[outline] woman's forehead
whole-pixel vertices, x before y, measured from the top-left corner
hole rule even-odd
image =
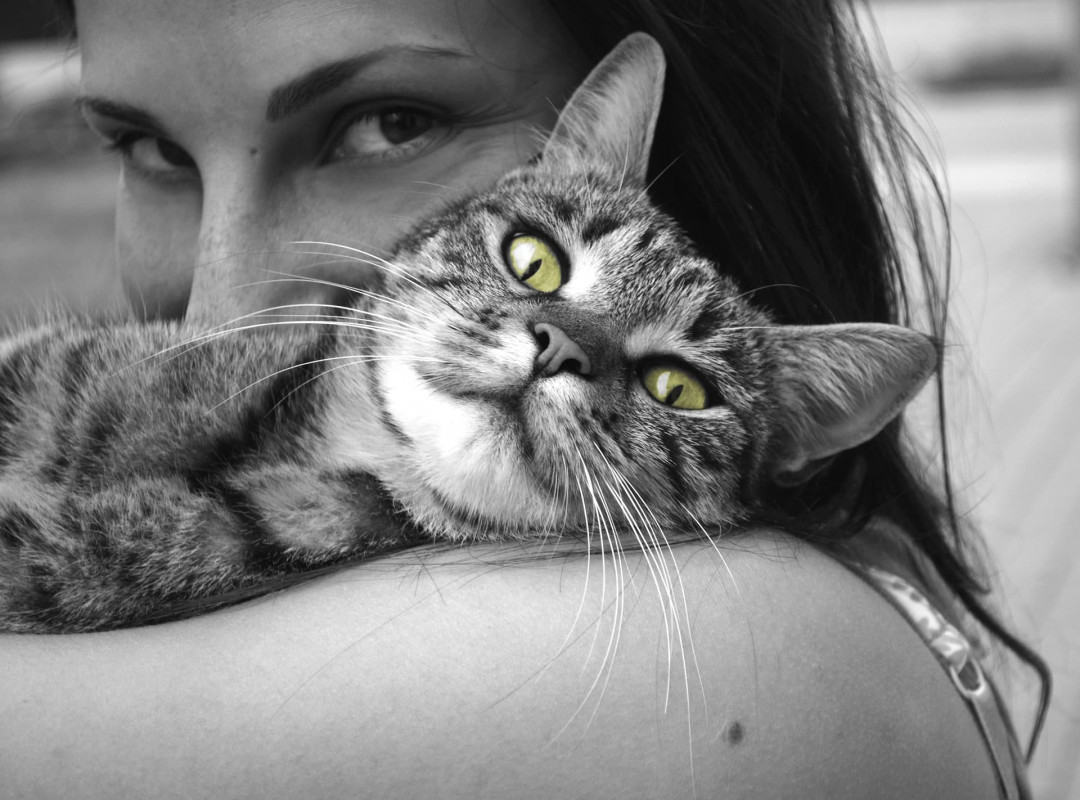
[[[165,89],[191,103],[193,94],[208,100],[215,94],[257,95],[262,102],[271,91],[324,64],[394,51],[472,60],[493,71],[558,71],[565,62],[580,62],[582,56],[564,27],[544,0],[251,0],[77,0],[79,33],[84,69],[84,92],[95,95],[142,93],[142,97],[118,98],[132,102],[162,101]]]

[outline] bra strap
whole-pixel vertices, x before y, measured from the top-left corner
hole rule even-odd
[[[1004,711],[1000,696],[975,656],[970,641],[934,607],[925,596],[906,580],[877,567],[855,564],[852,569],[898,610],[926,643],[950,677],[972,714],[989,752],[998,778],[1000,796],[1006,800],[1030,800],[1031,794],[1023,759],[1014,731]]]

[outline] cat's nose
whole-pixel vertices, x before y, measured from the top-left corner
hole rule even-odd
[[[592,376],[592,365],[588,356],[584,349],[560,328],[550,323],[537,323],[532,327],[540,348],[536,361],[540,374],[550,376],[564,370],[584,376]]]

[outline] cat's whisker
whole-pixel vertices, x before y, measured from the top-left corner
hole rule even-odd
[[[247,330],[262,327],[285,325],[310,325],[328,327],[353,327],[369,330],[381,330],[389,332],[415,332],[414,327],[405,321],[373,312],[360,312],[358,320],[337,315],[322,315],[279,313],[263,313],[258,315],[265,321],[243,328]],[[205,338],[212,339],[221,338],[235,331],[230,329]]]
[[[591,726],[608,687],[614,667],[614,659],[620,642],[625,611],[625,562],[615,522],[603,491],[598,491],[585,459],[575,446],[593,501],[594,508],[598,511],[598,519],[600,530],[601,552],[603,557],[605,537],[610,548],[615,587],[614,614],[611,631],[597,674],[587,691],[582,703],[571,719],[575,718],[599,686],[600,692],[585,729]],[[601,617],[606,606],[607,571],[606,567],[602,570]],[[585,663],[590,664],[592,649]]]
[[[269,373],[251,382],[208,409],[203,413],[208,415],[260,384],[293,370],[335,361],[346,361],[349,363],[336,365],[292,388],[284,397],[280,398],[273,408],[277,408],[280,403],[302,388],[315,380],[344,367],[383,360],[446,363],[444,360],[433,357],[407,357],[350,354],[339,356],[330,356],[303,362],[294,363],[287,367]]]
[[[169,360],[179,357],[189,350],[202,346],[213,340],[233,335],[240,332],[271,327],[288,326],[345,327],[379,332],[392,336],[401,336],[410,335],[413,331],[403,326],[398,329],[388,328],[372,324],[366,325],[360,322],[342,320],[338,317],[329,317],[323,321],[311,319],[301,314],[301,319],[290,321],[264,322],[243,326],[234,326],[225,330],[210,332],[193,337],[126,365],[113,375],[153,359],[159,359],[170,353]]]
[[[119,374],[125,370],[139,365],[149,360],[160,359],[167,354],[180,350],[185,352],[209,341],[243,329],[235,327],[235,322],[260,316],[264,314],[265,310],[246,314],[216,326],[201,333],[189,337],[178,343],[162,349],[140,359],[130,362],[112,374]],[[314,307],[323,308],[322,304],[291,304],[269,308],[269,310],[305,307]]]
[[[449,191],[455,191],[454,187],[447,185],[434,182],[431,181],[415,180],[414,180],[408,182],[413,183],[420,185],[426,185],[442,189]]]
[[[734,326],[721,328],[724,333],[760,330],[768,330],[773,329],[773,326],[761,325],[754,326]]]
[[[663,176],[669,170],[682,158],[682,154],[678,154],[665,166],[661,169],[645,187],[645,193],[651,193],[653,187]]]
[[[413,195],[427,198],[434,197],[442,197],[441,193],[429,191],[400,189],[399,188],[398,193],[404,195]]]
[[[251,286],[263,284],[296,282],[314,284],[339,289],[353,295],[365,297],[379,302],[398,306],[407,310],[413,310],[413,306],[399,299],[387,294],[326,279],[267,270],[268,274],[279,275],[279,278],[270,278],[243,285]],[[348,312],[358,310],[350,306],[343,306],[326,303],[320,304],[310,303],[301,305],[321,305],[325,307]],[[342,257],[337,260],[359,260]],[[257,314],[262,312],[252,312]]]
[[[589,494],[587,499],[582,489],[581,481],[575,476],[578,490],[582,500],[586,530],[586,553],[588,561],[586,567],[586,579],[582,600],[584,602],[592,572],[592,555],[597,551],[593,543],[594,539],[598,540],[601,563],[601,611],[605,607],[607,594],[607,572],[604,562],[604,536],[603,529],[604,521],[599,509],[599,505],[596,500],[596,492],[588,466],[578,450],[577,455],[581,468],[580,472],[585,481],[585,488]],[[598,634],[594,632],[594,637],[584,663],[591,662]],[[590,519],[594,521],[590,529]]]
[[[557,543],[562,541],[566,533],[571,532],[579,537],[584,534],[587,547],[591,537],[591,530],[588,517],[584,512],[588,505],[579,481],[572,471],[564,454],[555,454],[560,462],[551,477],[551,484],[554,486],[545,519],[541,526],[544,532],[544,541],[551,537]],[[575,518],[571,521],[571,514],[573,506],[571,499],[575,482],[581,514],[575,514]],[[585,530],[581,529],[581,520],[584,520]],[[555,480],[555,473],[559,474],[561,479]]]
[[[685,636],[688,641],[696,670],[697,668],[696,650],[694,646],[689,624],[689,610],[685,594],[685,588],[675,562],[670,542],[648,504],[632,484],[607,458],[597,444],[593,443],[596,449],[643,524],[648,536],[643,538],[637,524],[631,518],[631,525],[641,545],[664,611],[664,623],[668,638],[668,694],[665,698],[665,714],[667,709],[667,697],[670,693],[670,684],[674,636],[679,642],[686,691],[689,692],[688,666],[683,645]],[[682,607],[687,623],[685,630],[679,616],[679,607],[675,600],[675,585],[677,581],[682,599]],[[668,557],[674,569],[674,580],[668,566]],[[700,670],[696,672],[701,683]],[[689,695],[687,701],[689,708]]]
[[[346,266],[358,272],[361,271],[357,264],[368,264],[368,260],[342,255],[336,255],[317,261],[305,261],[303,267],[306,270],[313,270],[320,267],[337,266]],[[328,254],[317,251],[294,251],[294,253],[302,255],[309,255],[330,256]],[[312,276],[307,276],[296,273],[286,273],[293,276],[298,280],[310,279],[311,280],[318,280]]]
[[[697,528],[719,558],[735,591],[737,597],[741,600],[741,590],[727,559],[717,543],[718,536],[712,535],[696,515],[688,508],[684,507],[683,512],[693,525]],[[702,698],[706,696],[704,690],[704,682],[697,664],[696,651],[693,647],[692,632],[688,631],[691,635],[691,645],[699,680],[702,687]],[[687,602],[685,595],[685,587],[682,587],[684,606]],[[751,627],[747,618],[747,628],[752,632]],[[743,608],[739,603],[739,609]]]
[[[352,325],[356,320],[350,315],[355,315],[372,319],[406,330],[411,330],[411,326],[403,320],[368,309],[361,309],[344,306],[310,303],[270,307],[235,318],[228,323],[188,338],[184,341],[158,353],[163,353],[186,345],[223,337],[242,331],[274,324],[306,324],[332,326]],[[300,308],[313,308],[321,311],[339,310],[348,314],[316,313],[281,313]],[[237,322],[248,319],[263,320],[298,320],[294,323],[259,322],[246,326],[237,326]]]
[[[374,361],[385,360],[446,363],[439,359],[420,357],[401,358],[386,356],[373,356],[348,355],[321,359],[310,362],[311,365],[327,362],[333,360],[344,360],[348,363],[336,365],[311,378],[295,387],[275,404],[274,408],[293,394],[314,381],[340,369],[347,368]],[[298,364],[297,367],[306,365]]]
[[[807,287],[792,283],[772,283],[749,289],[726,298],[721,308],[729,306],[751,297],[759,292],[771,289],[784,288],[793,289],[804,292],[809,292]]]
[[[269,307],[256,311],[241,315],[198,334],[191,336],[176,344],[158,351],[150,355],[126,365],[125,369],[142,363],[148,360],[158,358],[177,350],[187,350],[215,339],[234,334],[241,331],[254,329],[270,323],[261,323],[245,326],[237,326],[237,322],[269,316],[274,316],[270,312],[283,311],[293,309],[310,308],[322,311],[330,310],[352,311],[351,307],[317,303],[294,303]],[[297,314],[296,317],[312,324],[329,325],[338,324],[344,321],[340,315],[326,314]],[[386,317],[387,322],[394,322],[393,317]]]
[[[335,259],[340,262],[349,261],[370,266],[418,286],[422,286],[409,271],[406,267],[365,251],[354,248],[322,242],[293,242],[299,245],[314,245],[335,247],[348,251],[334,255]],[[301,254],[328,256],[333,255],[322,251],[300,250]]]
[[[689,519],[698,529],[720,559],[727,573],[732,586],[735,590],[737,596],[741,597],[741,591],[734,575],[722,550],[720,549],[717,541],[721,536],[713,536],[693,513],[688,508],[684,508],[684,512]]]
[[[241,250],[225,253],[211,259],[201,259],[198,263],[198,267],[203,268],[222,264],[240,258],[246,258],[261,257],[269,261],[271,257],[275,257],[292,255],[294,251],[286,249],[266,249],[262,250],[250,249]],[[238,288],[235,286],[230,287],[225,287],[226,291]]]
[[[639,511],[646,510],[641,516],[649,532],[648,543],[638,537],[660,598],[663,621],[667,638],[667,668],[664,713],[668,711],[673,670],[674,641],[678,641],[683,677],[685,706],[687,714],[688,737],[691,759],[693,764],[693,748],[692,703],[689,675],[692,661],[703,703],[706,695],[693,637],[688,599],[670,542],[645,500],[629,481],[606,457],[594,442],[595,447],[629,500]],[[675,588],[677,582],[681,603],[676,603]],[[668,557],[674,570],[674,581],[668,568]],[[649,550],[654,550],[655,555],[650,557]],[[647,523],[650,516],[653,524]]]
[[[353,295],[363,296],[408,308],[412,307],[389,295],[352,285],[315,277],[267,270],[269,274],[282,275],[281,282],[287,281],[316,284],[336,288]],[[312,268],[350,262],[371,266],[384,271],[388,271],[383,265],[364,258],[343,254],[332,257],[332,259],[308,264],[307,268]],[[439,296],[407,273],[399,271],[396,276],[426,293],[434,299],[443,300]],[[237,286],[251,286],[275,282],[268,279],[261,281],[255,281],[243,284]],[[324,255],[315,251],[299,251],[303,254]]]
[[[240,332],[269,327],[291,326],[338,327],[355,327],[366,323],[337,315],[313,315],[306,314],[286,315],[273,315],[260,311],[254,318],[271,317],[277,316],[281,319],[289,319],[293,321],[264,321],[241,326],[234,325],[227,329],[209,332],[192,337],[173,348],[186,345],[233,335]],[[408,324],[395,318],[373,313],[367,316],[375,317],[375,321],[368,322],[369,325],[391,323],[398,329],[409,330]],[[382,328],[387,331],[393,328]]]
[[[321,240],[297,240],[291,242],[292,245],[307,245],[327,247],[338,249],[361,254],[384,262],[389,265],[393,264],[381,256],[352,246],[340,243]],[[390,253],[392,251],[384,249],[384,252]]]
[[[414,336],[419,332],[415,325],[403,320],[374,312],[359,312],[356,317],[344,317],[336,315],[327,315],[319,316],[303,314],[261,314],[268,320],[233,330],[249,330],[268,327],[296,327],[309,326],[321,328],[347,328],[385,334],[391,337]],[[227,331],[222,334],[227,335],[234,331]]]
[[[648,503],[641,496],[629,480],[610,461],[597,443],[593,441],[593,446],[619,488],[618,494],[625,496],[630,503],[629,507],[623,504],[623,511],[637,540],[647,555],[651,549],[659,549],[661,545],[660,538],[664,538],[665,545],[667,540],[662,531],[662,527],[649,507]],[[642,526],[648,535],[642,536]]]
[[[367,265],[385,272],[389,271],[384,264],[365,257],[361,257],[346,253],[338,254],[331,254],[315,250],[296,250],[295,254],[321,256],[326,257],[326,260],[305,263],[305,268],[335,265],[349,265],[354,269],[360,269],[353,265]],[[294,273],[285,273],[300,279],[318,280],[312,276],[305,276]]]
[[[562,470],[562,479],[558,484],[562,497],[562,504],[563,512],[562,517],[563,521],[559,528],[561,530],[567,527],[571,512],[571,502],[572,502],[570,489],[571,469],[570,463],[564,454],[560,453],[559,459]]]
[[[575,634],[585,611],[589,586],[592,581],[594,556],[598,553],[593,541],[600,540],[599,554],[601,558],[601,588],[600,611],[595,621],[585,628],[593,628],[592,642],[582,664],[588,666],[592,661],[607,606],[607,582],[604,543],[604,518],[596,498],[596,490],[591,480],[589,468],[578,450],[577,454],[581,469],[577,471],[571,469],[570,462],[564,458],[562,463],[568,477],[572,477],[581,506],[585,540],[585,576],[580,600],[573,620],[560,647],[556,651],[555,659],[586,634],[585,630]],[[552,745],[566,732],[587,706],[609,661],[606,653],[604,661],[581,701],[564,725],[548,741],[545,747]],[[621,625],[622,617],[620,613],[613,623],[613,634]],[[570,485],[568,480],[566,484],[567,499],[569,499]],[[583,487],[582,476],[586,480]]]
[[[587,590],[590,580],[592,569],[592,542],[593,532],[590,523],[591,516],[589,512],[590,504],[586,498],[579,478],[574,474],[574,480],[581,502],[585,529],[586,553],[586,572],[582,595],[574,621],[567,635],[567,639],[575,628],[583,610],[587,596]]]
[[[611,464],[598,445],[594,441],[593,445],[603,461],[614,481],[614,485],[604,479],[605,486],[620,510],[641,550],[642,555],[648,567],[662,607],[667,608],[671,582],[666,563],[661,556],[661,547],[657,533],[663,536],[657,522],[655,529],[649,522],[649,515],[643,513],[642,507],[643,501],[639,503],[640,496],[621,472]],[[664,621],[667,637],[670,662],[671,640],[671,632],[665,611]]]
[[[399,277],[409,280],[416,280],[403,267],[371,252],[345,245],[322,241],[310,241],[300,240],[291,243],[295,245],[305,245],[329,247],[343,250],[356,256],[345,255],[344,258],[348,258],[375,266]],[[325,253],[317,252],[313,254],[328,255]],[[362,255],[363,259],[355,258]]]
[[[665,695],[665,714],[667,709],[667,697],[670,692],[670,685],[674,644],[680,627],[673,601],[673,583],[664,554],[664,549],[659,540],[657,530],[648,524],[646,515],[642,514],[627,486],[621,489],[632,506],[635,513],[630,513],[630,508],[626,511],[632,531],[641,548],[640,552],[646,563],[661,608],[667,656],[667,689]],[[639,525],[638,518],[645,524]],[[615,478],[623,477],[616,473]]]
[[[584,635],[584,631],[575,635],[584,610],[588,595],[588,587],[590,580],[592,562],[591,549],[588,545],[591,535],[591,528],[588,515],[585,515],[584,520],[586,544],[585,557],[585,576],[582,593],[574,617],[569,626],[562,642],[555,650],[555,654],[542,669],[537,672],[532,679],[536,679],[543,675],[554,662],[569,649],[572,644],[577,641]],[[588,505],[580,482],[575,475],[574,479],[583,509]],[[550,739],[544,747],[552,745],[573,721],[573,715],[565,726]],[[564,466],[568,466],[564,459]]]
[[[349,260],[369,265],[389,273],[418,289],[434,300],[453,310],[457,310],[448,300],[418,280],[402,267],[392,264],[384,259],[374,261],[369,258],[345,254],[336,257],[341,260]],[[310,254],[323,254],[316,251],[300,251]],[[308,244],[303,241],[296,244]],[[356,248],[347,248],[354,251]]]

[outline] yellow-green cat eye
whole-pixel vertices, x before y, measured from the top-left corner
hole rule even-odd
[[[676,408],[691,410],[701,410],[709,406],[707,391],[701,381],[686,369],[671,365],[657,365],[646,368],[642,375],[643,384],[650,395],[660,402]]]
[[[519,234],[510,238],[505,247],[505,260],[514,275],[522,282],[536,291],[547,293],[555,292],[563,284],[565,272],[562,260],[552,245],[538,236],[523,234]]]

